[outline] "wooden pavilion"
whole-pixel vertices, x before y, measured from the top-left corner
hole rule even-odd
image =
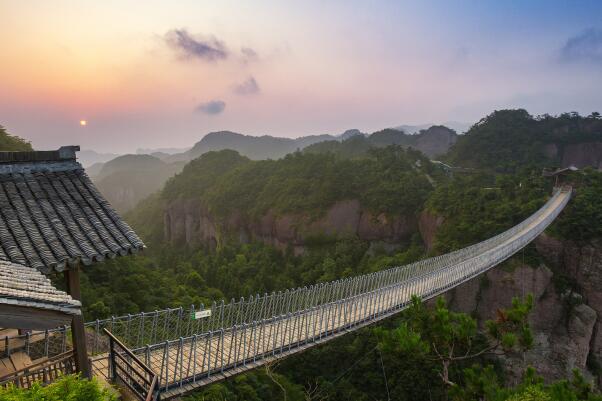
[[[95,187],[76,158],[77,146],[66,146],[54,151],[10,152],[0,152],[0,327],[24,330],[42,330],[70,323],[76,368],[86,377],[90,377],[90,368],[87,355],[85,334],[81,312],[79,271],[81,267],[112,258],[135,253],[144,248],[144,244],[134,232],[121,218]],[[64,275],[67,292],[57,290],[46,276]]]

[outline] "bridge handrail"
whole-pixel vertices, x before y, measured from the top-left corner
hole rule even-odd
[[[175,367],[163,369],[162,364],[160,376],[164,385],[164,391],[184,386],[188,382],[203,377],[207,380],[213,374],[235,367],[287,352],[303,343],[314,342],[362,324],[382,318],[406,306],[412,293],[427,299],[458,285],[491,268],[516,253],[543,231],[557,217],[570,198],[566,197],[553,209],[549,209],[549,203],[543,208],[545,212],[534,214],[539,221],[508,243],[501,243],[478,254],[454,264],[406,278],[401,281],[393,281],[400,269],[395,268],[354,278],[363,283],[359,288],[368,288],[367,292],[353,293],[346,298],[331,297],[329,302],[310,305],[304,308],[294,309],[289,302],[289,308],[282,313],[259,319],[195,334],[136,349],[134,352],[149,358],[151,353],[162,353],[164,359],[171,360],[169,356],[175,354]],[[193,364],[194,372],[188,376],[182,376],[182,370],[190,367],[193,352],[188,352],[188,356],[184,358],[184,347],[197,350],[193,345],[202,340],[211,345],[211,340],[217,338],[223,346],[225,338],[230,338],[227,358],[223,349],[217,355],[221,355],[219,365],[215,368],[208,362],[207,370],[196,374],[196,360]],[[318,312],[323,318],[327,312],[326,324],[323,328],[321,319],[318,331],[312,330],[310,337],[293,341],[294,337],[285,328],[282,332],[281,325],[295,322],[304,316],[317,316]],[[256,331],[263,327],[276,327],[274,336],[270,330],[268,345],[274,343],[274,347],[260,354],[248,356],[242,338],[247,338],[247,330]],[[368,314],[362,313],[358,320],[348,321],[345,314],[341,312],[361,304],[364,311],[368,304]],[[340,290],[341,281],[331,283],[329,290]],[[385,303],[383,308],[374,305],[383,305],[382,298],[395,297],[392,302]],[[330,327],[333,316],[339,322]],[[283,336],[290,336],[287,343]],[[507,230],[516,234],[516,230]],[[180,372],[179,379],[175,376]],[[530,225],[535,219],[530,219]],[[238,336],[241,340],[237,344]]]
[[[202,304],[197,310],[193,304],[190,309],[174,308],[119,316],[85,323],[87,331],[95,334],[88,337],[89,343],[88,348],[91,354],[107,352],[108,342],[103,333],[104,327],[124,339],[129,346],[134,348],[145,344],[156,343],[172,338],[210,331],[220,327],[227,327],[260,320],[275,315],[282,315],[292,309],[302,309],[338,301],[401,281],[420,277],[472,258],[494,248],[541,216],[560,195],[570,189],[556,188],[551,198],[538,210],[522,222],[503,232],[482,242],[443,255],[425,259],[403,266],[397,266],[377,272],[281,291],[252,296],[238,300],[232,299],[228,304],[223,301],[213,303],[210,309],[211,317],[195,320],[194,313],[205,308]],[[55,336],[62,335],[64,345],[67,328],[59,328],[46,333],[46,344]],[[5,352],[10,352],[10,347],[6,347]],[[5,339],[6,344],[10,344],[9,339]],[[56,350],[64,351],[64,346]],[[13,339],[28,336],[22,335]]]

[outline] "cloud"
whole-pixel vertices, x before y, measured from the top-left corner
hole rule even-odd
[[[234,86],[234,93],[241,95],[251,95],[259,93],[260,89],[258,84],[254,77],[251,76],[243,82]]]
[[[256,61],[260,58],[257,52],[251,48],[247,47],[242,47],[241,50],[242,57],[244,62],[246,63]]]
[[[179,52],[182,57],[186,59],[191,59],[195,58],[207,61],[214,61],[228,58],[229,53],[223,42],[212,36],[206,39],[198,38],[193,37],[186,29],[175,29],[167,32],[164,37],[166,44],[171,48]]]
[[[210,115],[215,115],[219,114],[223,112],[226,106],[226,102],[219,100],[210,100],[212,101],[205,102],[198,105],[195,110],[202,113]]]
[[[561,49],[561,60],[571,62],[578,61],[585,61],[589,62],[602,63],[602,30],[598,29],[590,28],[581,33],[568,39],[566,43]]]

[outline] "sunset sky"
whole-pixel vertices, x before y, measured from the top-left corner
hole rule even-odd
[[[253,135],[296,136],[327,133],[336,134],[353,127],[368,132],[394,125],[452,121],[472,123],[497,108],[524,107],[533,114],[575,111],[585,114],[602,110],[602,1],[418,1],[414,2],[324,1],[68,1],[0,0],[0,123],[12,133],[31,140],[35,148],[48,149],[71,143],[101,152],[126,152],[141,147],[188,147],[212,130],[230,130]]]

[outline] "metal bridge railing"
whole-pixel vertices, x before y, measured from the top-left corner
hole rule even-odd
[[[197,328],[197,333],[139,348],[133,351],[159,375],[163,393],[173,395],[258,365],[393,314],[407,305],[414,294],[426,299],[433,297],[470,279],[507,259],[539,235],[557,216],[569,200],[569,195],[565,190],[556,192],[551,200],[526,221],[492,239],[444,257],[431,258],[405,267],[398,267],[358,277],[278,293],[218,306],[216,315],[207,316],[205,330]]]
[[[191,387],[199,386],[304,348],[390,315],[405,307],[414,294],[426,299],[444,292],[470,279],[507,259],[539,235],[560,213],[570,198],[570,188],[558,189],[545,205],[524,221],[508,230],[485,241],[448,254],[369,274],[320,284],[225,302],[213,303],[210,308],[177,308],[94,321],[86,324],[88,346],[91,353],[94,373],[108,377],[110,339],[103,333],[106,329],[122,340],[125,347],[134,348],[133,354],[158,375],[164,394],[179,394]],[[4,339],[4,352],[7,356],[16,349],[37,357],[52,357],[66,352],[70,347],[68,328],[63,328]]]
[[[109,340],[102,330],[106,329],[122,340],[128,347],[139,348],[147,344],[156,344],[182,337],[187,338],[193,335],[208,333],[225,328],[246,325],[288,315],[296,311],[313,309],[355,298],[360,295],[369,293],[377,289],[388,288],[404,282],[413,282],[432,275],[441,274],[439,270],[459,265],[478,256],[483,256],[545,215],[550,218],[549,209],[566,190],[558,188],[550,199],[536,212],[524,221],[508,230],[480,243],[443,255],[422,260],[405,266],[395,267],[375,273],[262,295],[258,294],[236,300],[215,302],[207,309],[202,305],[186,309],[181,307],[127,315],[85,323],[87,333],[88,349],[91,355],[107,354],[109,347]],[[4,338],[4,346],[3,351],[6,356],[17,350],[23,351],[35,357],[51,357],[62,353],[71,348],[67,326],[44,332]],[[555,210],[560,212],[568,200],[566,197],[564,204]],[[194,319],[198,312],[206,317]]]

